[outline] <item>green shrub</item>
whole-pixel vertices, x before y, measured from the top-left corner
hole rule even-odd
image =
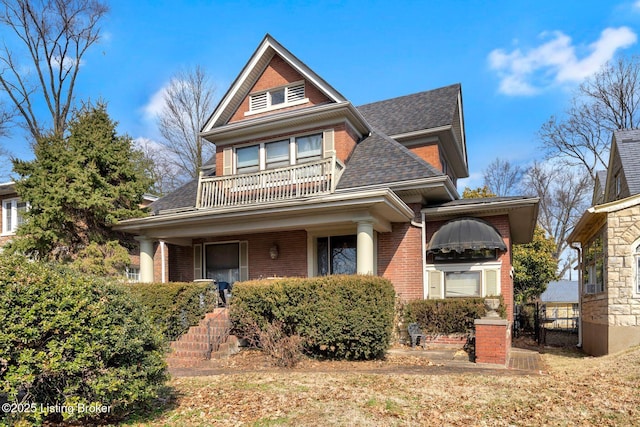
[[[145,307],[150,318],[160,329],[166,341],[174,340],[187,331],[190,326],[197,325],[207,312],[213,311],[217,304],[217,290],[210,283],[196,282],[187,283],[172,282],[170,283],[140,283],[127,285],[131,295]]]
[[[249,330],[245,326],[253,321],[263,328],[277,322],[282,323],[283,332],[289,336],[298,335],[303,339],[305,350],[313,355],[331,358],[348,359],[370,359],[383,356],[389,344],[394,313],[394,289],[389,281],[380,277],[347,275],[349,276],[328,276],[306,279],[288,278],[238,283],[234,286],[234,297],[231,307],[231,317],[241,335]]]
[[[167,378],[161,335],[144,314],[141,306],[132,300],[120,285],[97,278],[85,276],[76,271],[57,265],[32,262],[17,256],[0,256],[0,317],[3,323],[0,329],[0,402],[5,400],[11,403],[33,404],[33,413],[0,413],[0,423],[6,422],[12,425],[21,421],[36,425],[46,421],[59,422],[65,420],[87,420],[102,416],[118,417],[131,412],[155,398]],[[110,408],[107,414],[79,412],[81,406],[104,405]],[[55,410],[48,414],[46,408],[55,406],[68,408],[66,412]]]
[[[451,299],[417,300],[408,302],[404,307],[404,313],[406,324],[410,323],[417,322],[424,333],[438,334],[468,333],[474,330],[474,320],[483,317],[486,313],[486,309],[483,298],[453,298]],[[501,300],[501,305],[499,311],[504,318],[505,312],[504,305]]]

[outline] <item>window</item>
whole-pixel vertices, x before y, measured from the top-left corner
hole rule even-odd
[[[603,241],[604,241],[604,227],[583,249],[583,288],[585,293],[590,294],[604,292],[605,288],[604,284],[605,270],[605,257]]]
[[[240,147],[235,148],[236,158],[236,173],[240,174],[245,173],[252,173],[261,170],[278,168],[322,159],[323,151],[323,133],[307,135],[293,137],[286,139]],[[295,153],[295,159],[291,159],[292,153]]]
[[[482,264],[460,264],[434,265],[427,268],[427,275],[428,295],[430,299],[469,297],[477,297],[496,296],[500,294],[500,279],[501,263],[497,262],[491,262]]]
[[[24,223],[24,214],[28,208],[28,203],[20,200],[18,197],[13,199],[8,199],[3,201],[2,230],[2,234],[14,234],[19,226]]]
[[[140,281],[140,270],[139,266],[133,266],[133,265],[125,268],[125,274],[127,281],[134,283],[136,283]]]
[[[309,101],[305,96],[305,84],[303,80],[287,86],[276,88],[261,92],[255,93],[250,95],[250,101],[249,105],[250,111],[246,114],[280,108],[288,106],[301,104]]]
[[[254,145],[236,149],[237,165],[237,173],[247,173],[254,172],[259,170],[259,145]]]
[[[317,257],[318,275],[341,274],[356,274],[357,268],[356,260],[357,252],[357,239],[355,235],[347,235],[345,236],[338,236],[322,237],[317,239]]]
[[[267,143],[265,144],[266,156],[266,169],[281,167],[287,167],[290,163],[289,157],[290,149],[290,141],[288,140],[284,140]]]
[[[298,163],[309,161],[318,160],[322,158],[322,134],[314,134],[312,135],[304,136],[295,138],[296,150],[297,155],[296,156]]]

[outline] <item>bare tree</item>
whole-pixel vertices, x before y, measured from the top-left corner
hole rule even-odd
[[[107,5],[97,0],[0,0],[0,22],[15,35],[17,43],[11,46],[7,45],[6,39],[0,54],[0,86],[6,93],[29,131],[38,142],[49,127],[36,113],[38,102],[44,101],[51,116],[51,130],[55,136],[61,137],[65,131],[73,100],[73,94],[82,59],[88,48],[98,41],[100,33],[99,21],[108,11]],[[25,58],[17,52],[18,45],[26,49],[29,64],[21,63]]]
[[[523,180],[523,185],[528,195],[539,197],[539,208],[538,223],[548,235],[554,238],[556,245],[556,251],[553,255],[559,262],[559,278],[571,267],[571,261],[567,259],[562,260],[563,254],[568,247],[567,237],[588,205],[588,195],[592,189],[592,183],[589,175],[582,170],[575,168],[571,169],[553,162],[541,163],[535,163],[527,171]]]
[[[197,178],[203,163],[215,154],[215,146],[199,136],[200,131],[212,110],[212,106],[216,89],[207,73],[197,65],[195,68],[177,73],[171,80],[166,90],[164,98],[165,104],[158,118],[159,131],[163,137],[163,143],[173,155],[173,161],[178,168],[183,171],[188,177]]]
[[[522,167],[514,164],[507,160],[501,160],[500,158],[496,158],[483,172],[484,178],[484,186],[488,187],[492,192],[498,196],[508,196],[513,195],[518,192],[519,186],[525,171]]]
[[[171,160],[173,156],[161,145],[156,142],[146,139],[140,138],[135,141],[136,149],[141,152],[147,174],[154,182],[153,186],[151,190],[154,195],[161,196],[168,194],[178,188],[182,183],[180,171],[176,170],[176,167]]]
[[[636,128],[640,126],[640,57],[621,58],[616,61],[605,64],[601,70],[582,84],[572,102],[571,107],[566,113],[566,118],[560,120],[552,116],[540,129],[539,136],[550,158],[561,158],[567,165],[583,167],[594,181],[597,170],[606,169],[612,131],[620,129]]]

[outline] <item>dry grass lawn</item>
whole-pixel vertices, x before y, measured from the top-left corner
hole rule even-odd
[[[130,421],[127,425],[138,426],[281,426],[420,426],[425,425],[448,426],[509,426],[513,425],[540,426],[623,426],[640,425],[640,347],[619,354],[598,358],[589,358],[570,351],[556,351],[542,355],[549,370],[543,375],[515,375],[507,371],[458,373],[436,366],[423,367],[425,374],[377,373],[367,367],[361,370],[355,365],[347,365],[347,369],[335,369],[331,367],[324,372],[312,369],[305,371],[260,370],[204,377],[177,378],[170,381],[176,395],[166,406],[142,422]]]

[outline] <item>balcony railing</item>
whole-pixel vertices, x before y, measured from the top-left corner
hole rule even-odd
[[[228,207],[301,198],[333,193],[340,173],[344,167],[342,163],[334,157],[321,160],[288,167],[266,170],[254,173],[214,177],[200,177],[199,182],[196,208],[207,208]]]

